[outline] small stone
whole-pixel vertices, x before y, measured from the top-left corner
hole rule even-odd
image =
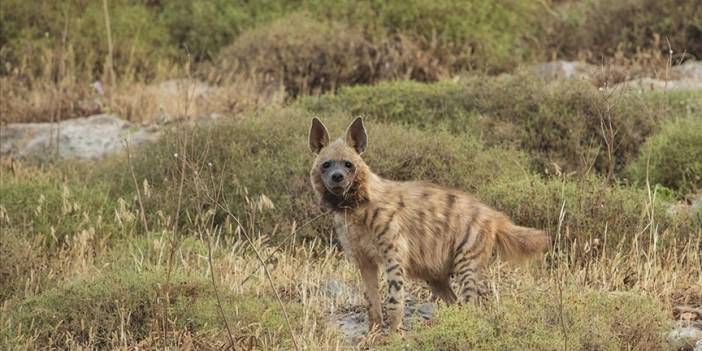
[[[335,299],[344,298],[348,298],[355,293],[353,291],[349,286],[344,283],[334,279],[331,279],[325,283],[323,290],[325,295]]]
[[[672,330],[668,333],[667,338],[668,342],[672,349],[676,350],[683,349],[690,349],[694,346],[696,350],[700,340],[702,339],[702,330],[693,327],[687,326],[680,326]]]

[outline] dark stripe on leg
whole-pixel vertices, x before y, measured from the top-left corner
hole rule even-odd
[[[400,290],[402,285],[402,283],[398,281],[392,280],[388,282],[388,289],[390,293],[394,287],[396,290]]]
[[[387,268],[386,272],[389,273],[396,269],[401,265],[398,264],[400,263],[396,264],[392,266]]]

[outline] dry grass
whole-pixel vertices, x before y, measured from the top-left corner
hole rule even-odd
[[[293,246],[271,245],[272,237],[292,237],[300,234],[295,228],[286,234],[268,230],[263,213],[277,211],[275,204],[262,194],[246,198],[242,220],[227,217],[211,228],[214,211],[204,210],[191,219],[197,225],[174,238],[172,216],[163,213],[160,220],[150,223],[151,232],[134,231],[142,220],[138,208],[118,199],[114,212],[97,217],[70,183],[64,183],[61,212],[86,220],[59,243],[55,237],[18,231],[18,213],[8,212],[6,203],[0,206],[2,225],[10,230],[1,237],[0,246],[5,263],[0,273],[10,290],[3,293],[0,344],[15,349],[42,349],[46,347],[73,349],[127,349],[132,348],[219,349],[230,343],[209,282],[213,269],[222,295],[222,305],[239,350],[279,350],[292,348],[292,342],[266,273],[254,256],[254,247],[264,257],[274,286],[289,314],[295,337],[301,349],[322,350],[345,350],[351,347],[329,322],[334,313],[362,308],[361,280],[354,268],[327,238],[321,237]],[[544,260],[530,267],[515,268],[501,264],[493,265],[488,275],[492,298],[487,311],[501,311],[497,316],[477,313],[475,323],[487,323],[493,318],[508,324],[511,311],[522,311],[530,302],[521,298],[538,292],[556,300],[558,290],[563,289],[571,299],[563,301],[566,316],[595,302],[589,298],[592,291],[598,291],[598,299],[617,301],[620,296],[639,296],[655,301],[645,310],[656,315],[618,315],[616,310],[607,310],[607,318],[634,334],[618,339],[622,348],[657,349],[665,345],[661,335],[668,326],[658,316],[673,320],[674,305],[702,305],[702,278],[700,274],[702,235],[700,231],[686,233],[671,247],[658,247],[656,223],[642,231],[632,228],[633,245],[615,251],[597,240],[575,240],[565,251],[551,251]],[[4,168],[5,185],[11,178],[46,177],[40,169],[15,165],[11,170]],[[583,335],[593,326],[567,323],[559,337]],[[360,347],[392,346],[405,341],[394,339],[361,340]],[[198,175],[188,172],[204,191],[217,190],[217,183],[208,183],[207,171]],[[331,280],[350,286],[349,293],[333,293],[328,286]],[[426,289],[415,283],[408,290],[421,299],[428,298]],[[440,307],[436,326],[455,312]],[[164,290],[168,268],[174,271],[170,291]],[[634,331],[628,322],[653,318]],[[571,339],[569,349],[586,349],[587,345]],[[407,341],[427,334],[409,332]],[[80,309],[74,302],[89,308],[90,313],[81,314]],[[251,246],[243,237],[244,231],[252,235]],[[539,318],[540,309],[523,318]],[[305,232],[308,228],[299,224],[291,226]],[[149,198],[151,189],[146,187],[143,195]],[[562,211],[562,222],[571,215]],[[558,229],[556,241],[563,236]]]
[[[286,95],[274,82],[253,78],[230,79],[227,83],[212,85],[189,78],[163,80],[149,83],[137,82],[120,83],[113,90],[98,82],[78,81],[74,79],[64,79],[58,83],[46,82],[27,84],[16,78],[8,77],[0,77],[2,100],[0,104],[0,123],[54,122],[72,118],[84,117],[104,113],[112,113],[133,122],[147,124],[170,121],[178,119],[208,117],[214,114],[233,114],[282,104]]]

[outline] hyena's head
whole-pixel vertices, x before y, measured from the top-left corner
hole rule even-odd
[[[324,208],[338,210],[355,207],[364,202],[368,201],[368,180],[370,171],[361,156],[367,145],[367,135],[361,118],[355,119],[348,128],[345,137],[332,142],[330,142],[328,131],[319,119],[313,118],[309,136],[309,143],[311,151],[317,155],[310,174],[313,186]]]

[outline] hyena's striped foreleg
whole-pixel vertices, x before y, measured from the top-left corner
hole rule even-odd
[[[348,240],[350,228],[346,219],[344,216],[334,216],[334,225],[339,239],[349,259],[359,268],[364,284],[364,295],[367,302],[367,307],[369,323],[369,331],[382,327],[382,310],[379,290],[378,277],[379,265],[361,251],[353,251]]]
[[[458,242],[455,251],[454,267],[453,271],[459,285],[461,298],[463,303],[472,303],[477,301],[483,293],[481,286],[482,271],[489,256],[491,248],[488,247],[491,241],[487,237],[488,233],[485,229],[472,224]]]
[[[365,288],[365,292],[364,295],[368,305],[367,307],[369,323],[369,332],[374,330],[382,328],[382,313],[380,296],[379,292],[378,275],[378,265],[368,258],[366,258],[358,262]]]
[[[398,233],[396,228],[392,223],[388,223],[379,233],[378,239],[379,249],[381,250],[385,267],[385,274],[388,287],[388,298],[386,307],[388,315],[389,331],[396,331],[401,327],[404,314],[404,270],[402,266],[402,258],[399,250]]]

